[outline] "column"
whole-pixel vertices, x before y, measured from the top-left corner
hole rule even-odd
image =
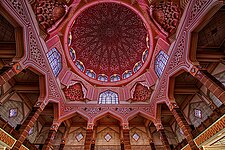
[[[86,132],[86,136],[84,146],[84,150],[94,150],[95,145],[92,144],[95,144],[93,140],[94,131],[93,130],[94,124],[92,123],[88,123],[87,129]]]
[[[189,125],[183,115],[182,112],[176,103],[170,103],[169,106],[170,111],[171,111],[174,116],[176,121],[178,124],[180,128],[183,132],[188,143],[192,150],[198,150],[198,148],[195,143],[194,144],[193,137],[191,131],[192,131]]]
[[[165,150],[171,150],[170,147],[168,140],[163,127],[161,123],[156,123],[155,125],[157,130],[159,133],[161,142],[162,142],[164,149]]]
[[[49,131],[47,139],[46,138],[45,143],[42,149],[43,150],[47,150],[51,149],[52,145],[52,143],[56,135],[58,128],[60,124],[61,123],[56,122],[54,123],[53,123]]]
[[[150,141],[150,144],[151,150],[156,150],[155,146],[153,141]]]
[[[26,119],[22,125],[19,130],[19,135],[18,139],[14,145],[12,149],[13,150],[19,150],[26,138],[30,130],[34,125],[34,124],[37,120],[39,116],[43,110],[45,106],[46,105],[42,102],[43,103],[39,102],[32,108],[32,110],[29,115]]]
[[[10,70],[5,71],[1,76],[0,74],[0,86],[1,86],[7,82],[16,75],[22,71],[22,70],[21,66],[17,63],[14,65],[13,66]]]
[[[213,76],[209,73],[208,74],[207,70],[200,70],[199,68],[195,67],[193,68],[192,68],[190,73],[196,78],[209,90],[220,100],[225,104],[225,89],[224,85]]]
[[[124,149],[127,150],[131,150],[130,137],[129,131],[129,127],[128,123],[124,123],[126,124],[123,124],[123,128],[122,133],[123,131],[122,135],[123,133],[123,141]]]
[[[149,140],[149,144],[151,148],[151,150],[156,150],[155,147],[152,137],[152,135],[149,128],[148,123],[146,126],[146,130]]]
[[[66,130],[61,140],[60,146],[59,150],[63,150],[64,147],[66,143],[66,141],[68,137],[70,129],[70,126],[66,126],[66,129],[64,130]]]

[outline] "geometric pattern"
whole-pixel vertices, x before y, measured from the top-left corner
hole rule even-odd
[[[76,56],[76,60],[82,63],[85,68],[82,72],[86,73],[85,69],[94,70],[96,77],[100,74],[105,74],[108,78],[116,74],[122,78],[123,73],[128,70],[132,70],[137,62],[142,62],[142,55],[148,48],[149,37],[147,29],[146,29],[142,20],[137,14],[127,7],[120,4],[112,3],[100,3],[95,5],[88,8],[79,14],[71,28],[69,38],[69,50],[72,46],[72,48],[75,52]],[[111,82],[116,81],[112,80]],[[71,58],[74,59],[75,57]]]

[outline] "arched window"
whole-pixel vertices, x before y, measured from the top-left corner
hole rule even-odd
[[[99,104],[118,104],[118,94],[112,91],[108,90],[106,91],[105,91],[101,93],[100,92],[99,100]]]
[[[106,75],[102,74],[101,73],[98,77],[99,82],[100,81],[107,82],[108,81],[108,77]]]
[[[135,73],[141,68],[142,64],[141,62],[137,62],[134,66],[134,73]]]
[[[70,46],[72,42],[72,35],[70,31],[68,39],[68,46]]]
[[[146,38],[146,42],[147,48],[150,48],[149,43],[149,38],[147,34]]]
[[[92,78],[96,78],[96,75],[94,71],[92,70],[86,70],[86,75]]]
[[[147,59],[149,51],[147,49],[143,52],[142,57],[142,62],[145,62]]]
[[[156,57],[155,62],[155,71],[159,78],[161,76],[168,60],[168,56],[165,52],[161,50]]]
[[[130,70],[126,70],[123,74],[123,76],[122,74],[123,79],[129,78],[132,74],[132,71]]]
[[[84,72],[84,66],[82,62],[78,60],[77,60],[75,64],[80,71]]]
[[[60,72],[62,68],[62,64],[61,55],[56,48],[52,48],[47,54],[48,60],[55,76],[59,76],[58,75]]]
[[[73,61],[75,61],[76,57],[75,51],[71,46],[70,51],[70,55]]]
[[[110,79],[111,82],[115,82],[120,80],[120,76],[117,74],[115,74],[111,76]]]

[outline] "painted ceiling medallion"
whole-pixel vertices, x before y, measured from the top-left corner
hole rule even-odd
[[[90,77],[97,80],[102,81],[98,79],[101,74],[105,75],[107,79],[102,82],[116,82],[127,78],[123,78],[123,74],[128,70],[132,70],[131,75],[135,73],[142,67],[144,62],[145,62],[146,58],[143,59],[143,53],[149,50],[149,35],[147,30],[141,18],[137,14],[127,7],[120,4],[114,3],[101,3],[90,7],[85,10],[78,15],[73,24],[68,38],[68,42],[69,50],[73,49],[73,53],[70,52],[70,55],[74,63],[78,68],[82,72],[87,75],[91,74],[86,72],[91,69],[94,75]],[[137,63],[140,63],[138,70],[137,68]]]

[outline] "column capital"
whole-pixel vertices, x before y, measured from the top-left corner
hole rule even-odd
[[[125,130],[129,130],[129,123],[122,123],[122,129]]]
[[[154,124],[158,132],[160,130],[164,130],[164,128],[162,124],[163,123],[156,123]]]
[[[35,108],[39,108],[43,110],[47,104],[47,100],[43,100],[43,101],[38,100],[34,106]]]
[[[58,129],[61,123],[62,122],[53,122],[52,127],[51,125],[50,130],[53,130],[57,132]]]
[[[176,102],[168,102],[167,104],[170,110],[171,111],[176,108],[180,108],[179,107]]]
[[[189,72],[192,76],[195,76],[199,74],[201,72],[199,71],[205,70],[207,69],[204,69],[200,66],[192,66],[192,67]]]
[[[17,63],[13,65],[13,70],[16,74],[20,73],[23,69],[19,63]]]
[[[92,122],[88,122],[87,125],[87,130],[93,130],[94,128],[94,123]]]

